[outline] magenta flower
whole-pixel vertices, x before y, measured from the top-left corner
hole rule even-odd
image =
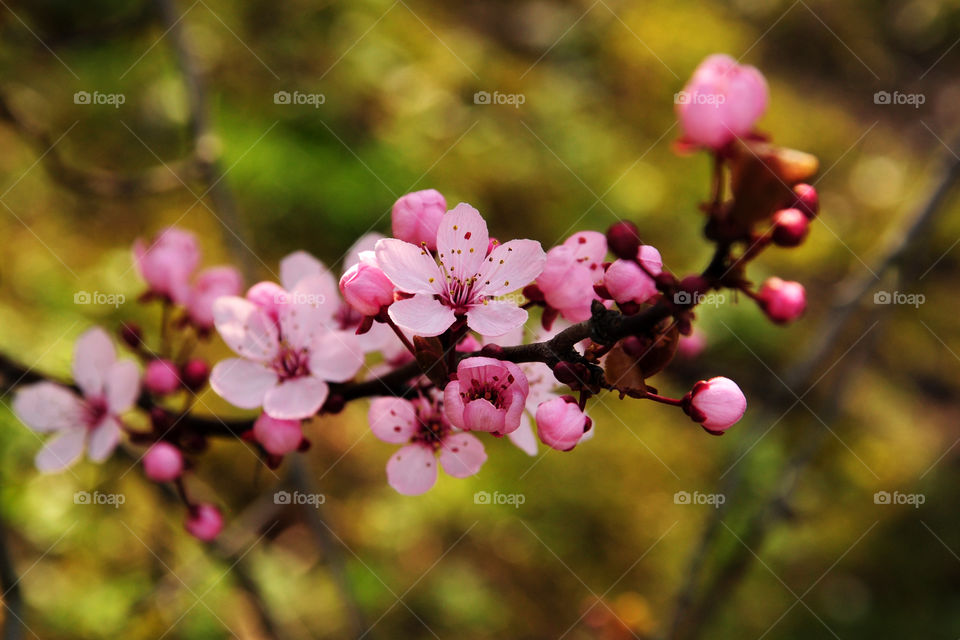
[[[374,316],[378,314],[383,306],[391,304],[394,299],[394,286],[377,264],[374,252],[361,252],[358,257],[359,261],[347,270],[343,275],[339,284],[340,291],[346,301],[353,309],[366,316]]]
[[[200,250],[193,234],[172,227],[159,232],[149,245],[141,239],[137,239],[133,246],[135,264],[142,278],[147,282],[151,294],[162,297],[181,304],[186,302],[190,290],[189,281],[200,260]]]
[[[457,379],[449,382],[444,391],[444,404],[447,417],[454,426],[466,431],[486,431],[499,436],[511,433],[519,427],[529,392],[529,384],[527,378],[516,364],[487,357],[474,357],[461,360],[457,369]]]
[[[271,417],[264,412],[256,420],[253,427],[253,433],[256,440],[270,454],[281,456],[297,450],[303,440],[302,428],[299,420],[279,420]]]
[[[462,203],[442,218],[437,235],[438,263],[426,248],[395,239],[381,239],[375,247],[378,265],[399,290],[415,295],[410,298],[394,302],[389,309],[390,318],[398,325],[417,335],[434,336],[442,334],[460,317],[466,317],[468,326],[482,335],[501,335],[523,324],[528,314],[513,301],[498,300],[497,297],[523,287],[532,281],[541,273],[546,257],[539,243],[531,240],[514,240],[494,247],[488,256],[489,238],[486,224],[477,209]]]
[[[146,367],[143,378],[143,386],[150,392],[159,395],[164,395],[172,393],[178,390],[181,386],[181,381],[179,372],[176,366],[172,361],[165,359],[154,359],[149,362]]]
[[[447,210],[445,197],[433,188],[406,194],[397,200],[392,209],[392,233],[395,238],[417,245],[425,243],[430,251],[436,250],[437,232],[442,218]]]
[[[29,428],[41,433],[58,433],[36,456],[35,463],[40,472],[55,472],[68,468],[80,458],[86,447],[89,458],[95,462],[102,462],[112,453],[120,439],[122,425],[119,416],[133,406],[139,393],[139,374],[135,363],[131,360],[117,361],[115,349],[106,332],[99,328],[93,328],[82,335],[77,341],[74,349],[73,372],[74,381],[82,393],[82,398],[66,387],[50,382],[42,382],[24,387],[18,392],[13,405],[14,412]]]
[[[677,114],[687,139],[694,144],[714,150],[721,148],[736,138],[747,135],[766,109],[768,100],[767,84],[762,74],[752,66],[739,65],[732,57],[722,54],[715,54],[708,57],[698,66],[690,80],[677,97]]]
[[[553,248],[548,252],[543,270],[537,280],[537,284],[544,296],[545,301],[553,308],[558,310],[564,318],[572,322],[580,322],[590,318],[592,301],[599,299],[594,290],[594,285],[603,279],[603,263],[607,253],[607,239],[602,233],[591,231],[582,231],[574,234],[561,245]]]
[[[192,535],[202,541],[210,541],[216,538],[223,528],[223,517],[219,509],[214,505],[207,503],[202,503],[191,507],[185,525],[186,530]]]
[[[649,245],[643,245],[638,250],[637,259],[643,268],[634,261],[628,260],[617,260],[608,267],[604,275],[603,284],[615,301],[622,304],[627,302],[644,303],[657,293],[656,283],[650,275],[659,275],[662,271],[662,261],[658,250]]]
[[[570,451],[583,439],[584,434],[590,430],[592,422],[580,409],[575,399],[571,396],[560,396],[541,403],[538,407],[536,413],[537,428],[540,439],[548,446],[561,451]]]
[[[390,397],[376,398],[370,405],[369,420],[372,432],[380,439],[391,444],[407,444],[395,452],[387,464],[387,475],[390,486],[403,495],[418,495],[427,491],[435,484],[437,477],[437,453],[440,464],[449,475],[459,478],[466,478],[477,473],[487,458],[481,441],[471,434],[455,431],[445,415],[437,400],[421,398],[412,401]]]
[[[765,281],[758,293],[758,299],[766,315],[774,322],[778,324],[785,324],[798,318],[804,311],[806,307],[806,297],[803,285],[794,281],[785,281],[776,277],[771,277]]]
[[[218,298],[224,296],[235,296],[240,294],[243,284],[241,275],[235,268],[226,266],[208,268],[199,274],[189,291],[185,304],[190,320],[198,328],[208,330],[214,326],[213,311],[213,305]]]
[[[740,419],[746,410],[746,398],[736,383],[728,378],[724,377],[715,377],[708,380],[697,382],[691,391],[683,399],[682,406],[685,412],[696,422],[700,423],[703,428],[709,432],[716,435],[721,434]]]
[[[183,455],[178,448],[168,442],[157,442],[146,452],[143,458],[144,473],[152,480],[156,482],[171,482],[182,474],[184,467]]]

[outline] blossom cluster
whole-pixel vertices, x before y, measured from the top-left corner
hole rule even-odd
[[[684,136],[677,143],[681,151],[704,150],[714,158],[712,199],[704,204],[706,238],[717,246],[714,258],[703,272],[678,277],[666,269],[660,251],[642,241],[636,225],[622,220],[605,231],[578,231],[548,251],[532,239],[494,240],[483,214],[466,202],[449,207],[445,196],[432,189],[405,194],[392,207],[391,238],[370,232],[354,243],[339,274],[303,250],[281,259],[278,277],[245,288],[233,267],[214,267],[194,275],[201,257],[194,235],[172,227],[134,245],[134,261],[147,287],[141,300],[162,305],[160,344],[151,349],[139,328],[124,324],[118,335],[142,365],[119,358],[108,332],[95,327],[75,343],[72,386],[48,381],[20,388],[13,408],[34,431],[55,434],[35,458],[38,469],[51,473],[73,465],[86,450],[91,461],[105,461],[127,432],[130,443],[146,447],[141,458],[145,474],[154,481],[175,483],[188,508],[187,531],[204,540],[217,536],[224,523],[218,506],[192,501],[183,480],[205,450],[206,439],[227,432],[252,444],[270,466],[309,446],[303,427],[315,417],[340,412],[347,402],[369,397],[368,426],[379,441],[400,447],[386,461],[386,482],[402,495],[423,494],[437,482],[439,468],[457,479],[477,474],[487,459],[485,443],[504,436],[526,454],[537,455],[539,445],[567,452],[594,436],[594,423],[586,411],[591,397],[604,392],[675,406],[710,434],[722,434],[743,416],[747,401],[736,383],[722,376],[696,382],[683,398],[662,397],[648,382],[679,354],[695,358],[704,347],[704,336],[693,331],[697,303],[711,290],[731,289],[751,298],[774,323],[787,323],[799,317],[806,306],[804,286],[772,276],[756,289],[745,273],[746,265],[768,246],[795,247],[803,242],[818,211],[817,191],[806,182],[817,168],[813,156],[777,147],[753,127],[768,103],[767,86],[760,72],[721,55],[707,58],[692,76],[677,107]],[[206,385],[237,409],[256,411],[255,417],[215,433],[190,412]],[[196,342],[217,337],[234,353],[212,366],[192,353]],[[127,424],[124,415],[138,407],[150,417],[147,429]]]

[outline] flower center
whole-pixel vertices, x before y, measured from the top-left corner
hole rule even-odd
[[[108,413],[108,406],[105,398],[101,397],[87,399],[84,408],[84,412],[83,419],[86,426],[91,429],[97,426],[105,418]]]
[[[309,357],[307,350],[303,349],[297,350],[287,346],[282,346],[279,354],[272,363],[272,367],[282,381],[283,380],[305,376],[310,374],[308,363]]]
[[[412,437],[411,441],[421,443],[431,447],[436,450],[440,448],[443,440],[453,429],[444,416],[438,404],[425,402],[416,409],[419,431]]]
[[[515,379],[511,373],[504,378],[498,375],[494,375],[489,378],[484,380],[472,379],[469,387],[460,393],[465,403],[470,401],[482,399],[486,400],[499,409],[503,409],[506,396],[504,392],[514,383]]]

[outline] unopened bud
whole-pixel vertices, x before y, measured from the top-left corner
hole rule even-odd
[[[626,260],[633,260],[637,257],[640,245],[640,240],[637,228],[632,222],[626,221],[621,221],[612,225],[607,232],[607,242],[611,252],[619,258]]]

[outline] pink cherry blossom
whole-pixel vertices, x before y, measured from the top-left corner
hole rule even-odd
[[[707,345],[706,338],[702,332],[694,330],[692,334],[688,336],[681,336],[678,345],[677,353],[684,358],[692,360],[699,356],[705,349]]]
[[[444,404],[447,417],[453,425],[466,431],[484,431],[500,435],[507,435],[519,427],[529,392],[529,385],[525,375],[516,364],[487,357],[474,357],[461,360],[457,369],[457,379],[450,382],[444,390]]]
[[[144,387],[152,393],[160,395],[168,394],[178,390],[181,383],[178,369],[174,363],[165,359],[156,359],[150,361],[147,365],[144,373],[143,382]]]
[[[607,239],[602,233],[591,231],[582,231],[574,234],[561,245],[553,248],[548,252],[543,270],[537,280],[537,284],[544,296],[545,301],[553,308],[558,310],[564,318],[572,322],[578,322],[589,319],[591,314],[590,310],[593,300],[599,299],[592,286],[603,279],[603,262],[607,253]]]
[[[200,329],[209,329],[213,327],[213,304],[220,296],[238,296],[243,286],[241,274],[234,267],[222,266],[206,269],[200,273],[190,289],[185,305],[191,322]]]
[[[519,308],[515,301],[498,300],[497,297],[521,288],[533,281],[542,271],[546,257],[539,243],[531,240],[514,240],[497,246],[487,255],[489,240],[486,223],[477,210],[466,204],[462,203],[442,218],[437,235],[439,264],[426,249],[397,239],[383,239],[376,244],[376,257],[381,269],[400,291],[415,294],[410,298],[394,302],[389,309],[390,318],[399,326],[421,336],[434,336],[442,334],[460,317],[465,317],[469,327],[482,335],[500,335],[523,324],[527,318],[526,310]]]
[[[627,302],[644,303],[657,293],[656,282],[640,266],[633,261],[623,260],[617,260],[607,268],[604,275],[603,284],[609,294],[617,302],[622,304]]]
[[[739,65],[732,57],[722,54],[716,54],[708,57],[698,66],[690,80],[678,96],[676,110],[687,140],[694,144],[711,149],[720,149],[734,139],[748,134],[766,109],[768,100],[767,84],[762,74],[752,66]]]
[[[454,430],[438,399],[423,397],[411,401],[392,397],[376,398],[370,405],[369,422],[374,435],[385,442],[404,445],[387,462],[387,475],[390,486],[403,495],[418,495],[427,491],[435,484],[437,477],[437,457],[444,470],[453,477],[464,478],[476,474],[487,458],[483,445],[474,435]]]
[[[296,451],[303,440],[301,424],[299,420],[282,420],[273,418],[264,412],[256,420],[253,427],[253,433],[256,440],[268,453],[279,456]]]
[[[374,252],[362,252],[359,257],[359,261],[345,272],[340,281],[339,288],[346,302],[357,311],[366,316],[376,316],[382,307],[391,304],[394,298],[394,289],[393,284],[378,266]]]
[[[743,415],[746,409],[746,399],[737,384],[733,381],[724,377],[715,377],[708,380],[697,382],[691,391],[683,399],[683,408],[694,421],[699,423],[708,431],[715,434],[722,433],[738,421]]]
[[[406,194],[397,200],[392,209],[392,233],[395,238],[417,245],[426,244],[427,248],[432,251],[437,249],[437,233],[441,220],[447,209],[446,200],[439,192],[433,189],[429,189]]]
[[[58,434],[36,455],[36,467],[43,472],[60,471],[74,464],[81,456],[86,448],[89,458],[95,462],[102,462],[111,454],[120,439],[122,424],[119,416],[133,406],[139,393],[140,378],[136,365],[132,360],[117,360],[115,349],[107,333],[98,327],[83,334],[77,341],[74,349],[73,378],[83,397],[68,388],[51,382],[43,382],[22,387],[17,394],[13,407],[16,414],[27,426],[37,432]]]
[[[801,283],[792,281],[785,281],[776,277],[772,277],[765,281],[758,293],[758,299],[766,315],[775,323],[784,324],[797,319],[804,311],[806,307],[805,289]]]
[[[772,218],[772,238],[775,244],[784,247],[795,247],[801,245],[809,231],[809,219],[806,213],[797,208],[789,208],[777,211]]]
[[[561,396],[541,403],[538,407],[536,412],[537,430],[540,438],[546,445],[561,451],[568,451],[574,448],[582,439],[585,433],[590,430],[592,422],[580,409],[574,398],[570,396]]]
[[[189,280],[200,259],[200,252],[194,234],[172,227],[159,232],[149,245],[141,239],[136,240],[133,247],[135,263],[140,275],[147,283],[151,293],[181,304],[186,302],[190,291]]]
[[[192,535],[202,541],[211,541],[217,537],[223,528],[223,517],[219,509],[214,505],[207,503],[201,503],[190,508],[190,512],[185,525],[186,530]]]
[[[148,478],[157,482],[171,482],[181,475],[184,465],[183,455],[178,448],[167,442],[158,442],[150,447],[143,457],[144,470]]]

